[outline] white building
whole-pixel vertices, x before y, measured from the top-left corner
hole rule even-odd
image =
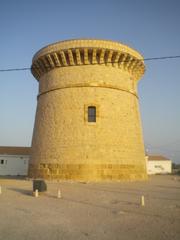
[[[152,174],[167,174],[172,173],[172,164],[171,160],[163,156],[159,155],[148,155],[150,156],[146,156],[147,164],[147,172],[149,175]]]
[[[28,167],[30,155],[30,147],[0,147],[0,176],[26,176],[28,171]]]

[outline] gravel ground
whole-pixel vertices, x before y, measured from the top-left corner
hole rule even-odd
[[[180,239],[180,176],[175,176],[168,175],[164,176],[151,176],[147,182],[109,183],[97,183],[47,182],[48,188],[47,193],[36,198],[32,196],[32,181],[17,179],[0,179],[0,183],[2,190],[0,197],[0,240],[41,240],[65,240],[87,240],[85,239],[104,240],[124,240],[165,239],[169,240]],[[145,198],[145,207],[141,206],[140,201],[142,194]],[[62,199],[57,199],[57,193],[59,187],[61,189]]]

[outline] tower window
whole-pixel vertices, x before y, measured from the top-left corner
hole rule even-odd
[[[94,106],[88,106],[88,122],[96,122],[96,107]]]
[[[4,160],[2,158],[0,161],[1,164],[4,164]]]

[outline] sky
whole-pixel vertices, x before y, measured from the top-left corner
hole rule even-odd
[[[30,0],[0,0],[0,69],[19,68],[30,67],[33,55],[41,48],[54,42],[75,38],[94,38],[118,41],[138,50],[145,58],[180,55],[180,0],[174,0],[67,0]],[[180,58],[172,59],[150,61],[146,61],[146,71],[144,76],[139,83],[138,88],[140,107],[143,129],[143,133],[146,151],[150,154],[161,154],[171,158],[173,162],[180,163],[180,75]],[[37,102],[38,87],[38,83],[33,77],[30,71],[25,71],[0,72],[0,146],[30,146],[31,142]]]

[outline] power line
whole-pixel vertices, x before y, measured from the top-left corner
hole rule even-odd
[[[4,69],[0,69],[0,72],[4,72],[17,71],[21,71],[30,70],[31,68],[26,67],[24,68],[14,68]]]
[[[174,56],[170,56],[158,57],[146,58],[142,59],[138,59],[136,60],[145,61],[151,61],[162,60],[171,59],[175,59],[180,58],[180,55],[176,55]],[[0,72],[4,72],[17,71],[24,71],[32,69],[29,67],[25,67],[23,68],[14,68],[0,69]],[[133,60],[126,60],[124,61],[120,61],[120,63],[124,62],[128,62]],[[105,62],[108,63],[118,63],[116,62],[111,61],[109,62]],[[99,65],[99,63],[96,63],[96,65]],[[86,65],[88,65],[87,63]],[[94,63],[93,65],[95,65]]]
[[[156,60],[160,60],[169,59],[180,58],[180,55],[174,55],[176,56],[171,56],[157,57],[148,58],[140,59],[141,60],[147,61]]]

